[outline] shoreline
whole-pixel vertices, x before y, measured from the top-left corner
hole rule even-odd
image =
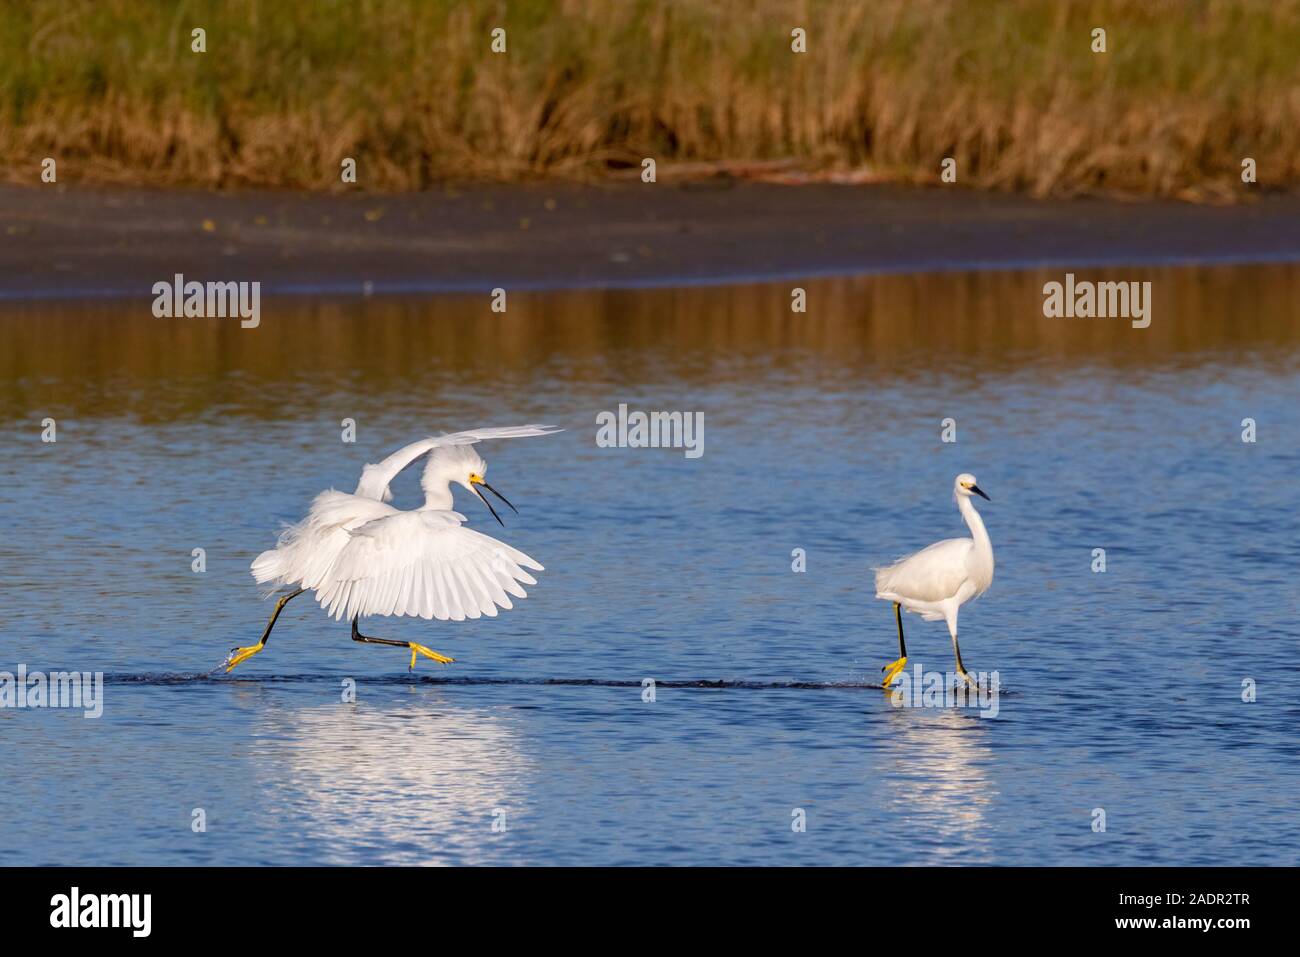
[[[778,185],[723,179],[702,182],[600,185],[547,184],[464,186],[414,194],[310,194],[255,191],[216,193],[128,188],[0,186],[0,302],[150,296],[153,283],[173,279],[259,281],[264,295],[409,295],[485,293],[496,287],[519,291],[624,289],[794,281],[841,276],[1050,268],[1112,268],[1300,263],[1300,196],[1266,195],[1250,205],[1204,206],[1171,201],[1126,202],[1102,199],[1043,200],[946,188],[818,184]]]

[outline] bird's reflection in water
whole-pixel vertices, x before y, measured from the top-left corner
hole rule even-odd
[[[998,797],[991,765],[994,757],[988,743],[990,719],[982,719],[975,708],[890,707],[881,805],[895,821],[894,838],[917,842],[917,861],[974,863],[991,862],[995,851],[993,835],[987,817]]]
[[[465,708],[418,688],[383,693],[383,700],[368,704],[364,685],[355,704],[275,708],[265,715],[261,733],[250,752],[256,789],[251,796],[261,813],[277,815],[304,840],[314,843],[322,863],[406,864],[498,862],[510,856],[502,846],[526,809],[536,768],[525,753],[512,720],[497,709]]]

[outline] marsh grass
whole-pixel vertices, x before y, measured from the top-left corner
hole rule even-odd
[[[775,162],[784,172],[934,183],[943,157],[954,157],[962,184],[1043,195],[1100,192],[1229,200],[1243,196],[1241,160],[1254,157],[1263,189],[1300,185],[1300,0],[808,0],[515,0],[509,3],[435,0],[179,0],[65,0],[55,3],[0,1],[0,169],[10,182],[34,183],[43,157],[59,159],[60,180],[140,184],[340,189],[339,161],[355,156],[362,189],[415,190],[450,180],[633,175],[645,155],[657,157],[661,172]],[[490,30],[507,29],[508,53],[489,53]],[[810,52],[791,53],[790,30],[807,29]],[[1091,53],[1091,29],[1106,27],[1109,53]],[[207,30],[207,53],[189,51],[193,27]]]

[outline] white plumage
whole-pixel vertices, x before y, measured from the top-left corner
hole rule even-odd
[[[497,608],[512,609],[511,597],[526,598],[520,583],[531,585],[537,582],[524,568],[540,571],[544,567],[522,552],[484,534],[462,526],[466,518],[455,510],[419,510],[394,513],[367,523],[349,532],[350,540],[335,560],[327,581],[317,591],[317,601],[336,619],[370,615],[407,616],[459,621],[497,615]]]
[[[958,611],[961,605],[983,594],[993,581],[994,558],[990,540],[983,522],[972,501],[973,494],[989,499],[978,486],[974,475],[963,473],[954,480],[954,498],[973,537],[942,540],[875,571],[876,598],[893,602],[906,611],[920,614],[924,620],[945,620],[951,635],[959,673],[969,678],[962,663],[957,637]],[[907,662],[900,616],[899,621],[900,659],[886,667],[888,684]]]
[[[322,583],[334,560],[350,540],[350,530],[393,513],[395,509],[380,500],[330,489],[318,494],[312,503],[305,518],[283,530],[275,548],[260,553],[250,565],[253,576],[258,582],[271,584],[273,590],[285,585],[294,585],[313,590]]]
[[[960,597],[958,604],[982,594],[991,585],[993,566],[990,548],[987,563],[977,550],[974,541],[968,538],[957,538],[937,542],[886,567],[876,570],[876,598],[899,602],[907,611],[918,613],[926,620],[945,619],[944,604]]]
[[[272,591],[283,586],[297,586],[313,591],[325,583],[325,575],[335,559],[350,540],[350,531],[369,522],[391,515],[398,510],[385,506],[391,499],[390,484],[399,473],[422,456],[436,449],[449,450],[440,465],[451,466],[454,449],[463,449],[480,461],[470,446],[483,440],[545,435],[557,430],[548,426],[529,425],[525,426],[469,430],[411,443],[376,464],[366,464],[354,493],[341,492],[331,489],[317,495],[304,518],[282,532],[275,548],[261,553],[252,562],[251,571],[257,582],[272,585]],[[426,467],[426,506],[430,495],[429,482],[447,477],[441,491],[434,490],[435,501],[443,508],[451,508],[450,468],[439,468],[433,475]]]
[[[559,430],[546,426],[527,426],[470,430],[412,443],[376,464],[367,464],[353,494],[330,489],[317,495],[304,518],[283,531],[275,547],[256,556],[250,570],[257,581],[278,588],[291,585],[295,590],[281,597],[258,645],[234,649],[223,664],[228,671],[263,648],[285,603],[305,590],[314,591],[316,599],[335,619],[351,618],[355,641],[410,647],[413,667],[417,653],[445,663],[453,660],[415,643],[363,636],[357,630],[357,618],[373,615],[408,616],[458,621],[496,615],[498,607],[508,609],[527,595],[521,585],[537,583],[527,569],[539,571],[544,567],[521,551],[465,526],[466,516],[452,510],[452,484],[459,484],[481,500],[500,523],[500,518],[479,489],[483,487],[510,505],[484,478],[488,466],[472,446],[482,440],[547,435]],[[419,509],[404,512],[388,504],[392,479],[424,454],[429,457],[420,480],[426,499]]]

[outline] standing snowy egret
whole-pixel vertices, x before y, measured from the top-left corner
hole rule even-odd
[[[972,685],[977,684],[963,666],[958,643],[958,611],[961,605],[983,594],[991,584],[994,571],[994,558],[991,543],[983,522],[972,501],[974,494],[990,500],[978,486],[974,474],[962,473],[954,480],[954,496],[972,537],[951,539],[937,542],[888,566],[876,569],[876,598],[893,602],[898,629],[900,658],[885,667],[884,687],[888,686],[907,665],[901,610],[918,613],[926,620],[945,620],[951,635],[958,673]]]
[[[354,493],[328,490],[317,495],[304,519],[284,530],[275,548],[259,554],[250,567],[256,581],[295,589],[279,598],[258,644],[234,648],[221,666],[228,672],[263,649],[285,604],[309,589],[336,618],[346,612],[352,619],[352,640],[409,648],[412,670],[419,654],[445,664],[455,660],[417,643],[370,637],[360,634],[356,620],[363,615],[405,615],[461,621],[497,613],[496,606],[513,607],[506,593],[522,598],[527,596],[518,583],[536,584],[523,566],[542,571],[542,566],[524,554],[488,536],[462,527],[466,517],[452,510],[451,483],[460,484],[481,500],[500,524],[505,525],[479,487],[486,489],[514,510],[514,506],[485,481],[486,463],[471,446],[482,440],[547,435],[559,430],[549,426],[532,425],[466,431],[413,442],[377,464],[366,465]],[[404,511],[391,507],[390,483],[402,470],[425,454],[429,456],[421,481],[426,500],[419,509]]]

